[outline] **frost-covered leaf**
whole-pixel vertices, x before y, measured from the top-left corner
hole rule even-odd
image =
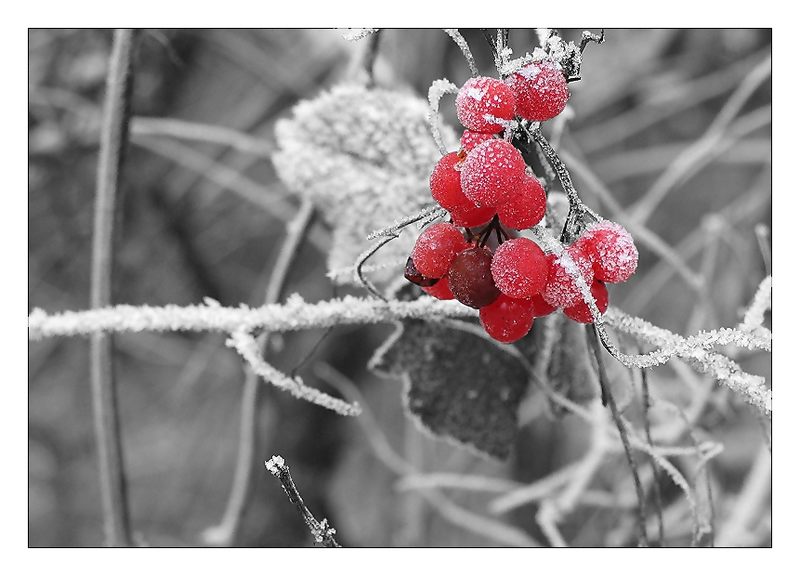
[[[405,406],[410,416],[435,435],[449,439],[495,458],[505,459],[509,456],[518,429],[517,410],[528,383],[528,376],[525,369],[519,361],[490,342],[476,335],[439,324],[419,321],[411,321],[405,323],[376,354],[370,364],[372,369],[384,374],[407,377],[407,387],[405,391]]]
[[[291,190],[314,203],[334,230],[328,265],[331,270],[352,266],[357,257],[372,243],[365,239],[371,231],[388,225],[402,217],[416,212],[431,202],[428,184],[430,174],[440,155],[430,133],[426,119],[428,105],[423,99],[393,91],[366,88],[358,85],[340,85],[314,99],[298,103],[290,118],[278,122],[276,129],[278,148],[273,161],[279,176]],[[402,260],[410,251],[417,232],[416,227],[409,227],[400,238],[388,244],[371,263]],[[379,282],[397,276],[401,268],[380,271],[371,277]],[[442,134],[447,146],[455,147],[456,138],[451,129],[445,129]]]

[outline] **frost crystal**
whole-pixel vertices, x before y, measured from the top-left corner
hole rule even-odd
[[[426,126],[427,105],[422,99],[392,91],[369,89],[354,85],[340,85],[312,100],[299,103],[294,109],[292,117],[278,122],[276,129],[278,149],[272,159],[280,178],[293,191],[314,203],[334,230],[328,262],[329,270],[351,266],[359,254],[368,247],[367,235],[373,230],[390,224],[402,216],[417,211],[431,201],[427,182],[439,155]],[[415,236],[412,229],[380,251],[380,260],[394,261],[410,251]],[[441,131],[445,145],[454,146],[457,140],[452,130],[446,129]],[[375,281],[389,280],[398,271],[387,271],[374,276]]]

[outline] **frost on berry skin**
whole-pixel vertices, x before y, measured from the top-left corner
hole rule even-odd
[[[476,146],[468,155],[461,168],[461,183],[464,194],[477,205],[483,207],[496,207],[504,203],[507,199],[518,187],[525,174],[525,162],[520,152],[511,144],[503,140],[493,139]]]
[[[509,228],[520,230],[529,228],[541,221],[545,214],[547,205],[547,198],[544,189],[536,178],[526,174],[517,190],[510,195],[505,202],[496,209],[501,224]]]
[[[546,121],[560,114],[566,107],[570,94],[566,79],[560,66],[555,62],[548,60],[543,60],[527,65],[509,77],[507,81],[513,90],[516,101],[516,115],[526,119],[536,121]]]
[[[614,222],[603,220],[589,226],[578,240],[583,250],[592,260],[596,279],[606,282],[617,283],[627,281],[634,273],[638,264],[638,251],[630,234],[625,228]]]
[[[277,122],[275,130],[277,149],[272,159],[279,177],[292,192],[312,201],[333,231],[327,267],[334,270],[350,267],[371,242],[366,239],[370,232],[392,224],[401,217],[414,213],[430,203],[429,178],[433,167],[442,156],[431,137],[427,121],[428,105],[425,100],[395,91],[367,88],[357,85],[339,85],[311,100],[304,100],[294,107],[290,116]],[[381,249],[379,256],[383,262],[403,261],[412,248],[415,238],[413,227]],[[398,267],[371,272],[370,279],[378,284],[394,281],[398,275]],[[458,138],[450,128],[443,125],[441,135],[449,150],[457,146]],[[352,282],[352,275],[337,276],[338,283]]]
[[[478,145],[487,140],[490,140],[495,138],[494,134],[476,132],[469,130],[465,130],[460,139],[460,144],[463,151],[468,153]]]
[[[465,128],[476,132],[489,133],[497,133],[504,129],[504,125],[492,120],[497,119],[509,121],[514,118],[516,105],[513,91],[500,80],[489,77],[475,77],[467,80],[460,90],[456,98],[456,109],[459,120]]]
[[[547,257],[538,245],[528,238],[516,238],[507,241],[498,247],[493,257],[491,266],[492,276],[498,289],[504,294],[512,298],[529,298],[541,292],[547,284],[549,269]]]
[[[478,309],[491,303],[499,296],[500,292],[495,285],[492,277],[491,270],[492,255],[489,249],[484,247],[473,247],[458,253],[452,262],[448,274],[449,286],[456,299],[467,306]]]
[[[468,198],[464,194],[461,187],[461,176],[460,172],[463,157],[454,152],[443,156],[434,168],[430,178],[431,195],[441,206],[450,212],[456,225],[464,227],[472,227],[481,225],[487,222],[494,216],[495,212],[493,208],[479,208]]]
[[[579,245],[574,244],[565,249],[574,262],[570,264],[562,257],[557,257],[553,254],[548,255],[549,271],[547,283],[542,295],[545,301],[556,308],[566,308],[579,302],[583,298],[580,289],[567,269],[572,266],[577,266],[579,272],[583,278],[590,286],[593,279],[593,271],[592,262],[588,256],[581,250]]]
[[[494,302],[480,309],[479,316],[481,324],[489,336],[502,343],[512,343],[524,337],[532,328],[535,316],[533,303],[529,300],[512,298],[502,293]]]
[[[431,286],[422,286],[422,290],[429,295],[441,300],[451,300],[455,298],[449,286],[449,282],[447,276],[445,276]]]
[[[415,266],[420,273],[429,278],[440,278],[447,273],[450,265],[457,253],[465,249],[467,245],[462,233],[459,229],[451,224],[438,223],[430,226],[423,231],[418,238],[411,253],[411,257]]]
[[[564,308],[563,312],[566,316],[575,321],[581,323],[588,324],[594,322],[589,306],[583,301],[581,301],[572,306]],[[607,310],[609,302],[608,290],[603,282],[596,280],[591,283],[591,293],[601,314]]]
[[[412,283],[421,287],[428,287],[432,286],[438,282],[439,278],[429,278],[422,274],[416,267],[411,257],[409,255],[404,271],[404,277]]]

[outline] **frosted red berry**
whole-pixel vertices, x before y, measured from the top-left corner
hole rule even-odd
[[[512,298],[529,298],[541,292],[547,284],[549,269],[547,257],[538,245],[528,238],[515,238],[505,242],[498,247],[492,259],[491,271],[495,284],[502,293]]]
[[[500,292],[495,285],[492,277],[491,270],[492,255],[489,249],[482,247],[473,247],[458,253],[453,260],[448,273],[449,287],[457,300],[465,305],[478,309],[491,303],[499,296]]]
[[[536,317],[543,317],[548,315],[555,311],[557,308],[551,305],[545,301],[541,294],[537,294],[530,299],[532,304],[534,315]]]
[[[465,130],[460,139],[460,145],[462,150],[467,153],[483,142],[495,138],[494,134],[477,132],[469,130]]]
[[[512,89],[515,97],[516,105],[516,115],[526,119],[536,121],[546,121],[560,114],[565,108],[570,95],[566,79],[561,68],[557,63],[547,60],[541,60],[528,65],[511,75],[507,81]]]
[[[495,209],[490,207],[482,208],[475,206],[471,204],[464,208],[454,208],[449,211],[454,224],[463,227],[468,228],[480,226],[490,221],[495,214]]]
[[[590,257],[593,263],[595,277],[600,280],[613,283],[624,282],[632,276],[638,266],[638,251],[629,232],[619,224],[606,220],[589,225],[578,241],[582,246],[583,251]]]
[[[525,175],[525,162],[520,152],[511,143],[498,139],[493,139],[482,143],[475,147],[468,155],[461,168],[461,185],[465,196],[480,207],[497,207],[504,203],[507,199],[519,186],[520,182]]]
[[[545,214],[547,200],[545,191],[537,179],[526,174],[522,179],[520,186],[507,198],[506,202],[497,207],[497,213],[500,221],[504,226],[518,230],[530,228],[542,220]]]
[[[413,263],[418,271],[428,278],[440,278],[447,273],[451,263],[458,252],[465,249],[467,245],[462,233],[455,225],[443,223],[438,223],[430,226],[423,231],[418,238],[411,253]]]
[[[487,77],[475,77],[467,80],[460,90],[456,98],[456,108],[459,121],[469,130],[486,133],[497,133],[504,129],[503,122],[514,119],[516,107],[514,93],[511,88],[498,79]]]
[[[489,335],[498,342],[511,343],[520,339],[530,332],[534,322],[534,308],[531,300],[515,299],[502,294],[493,302],[479,310],[479,315],[481,324]]]
[[[574,279],[567,271],[564,266],[565,260],[552,254],[547,256],[550,266],[546,287],[542,292],[542,296],[547,303],[558,308],[566,308],[579,302],[582,297],[581,292]],[[590,285],[593,279],[593,271],[592,262],[588,256],[581,250],[579,245],[573,244],[566,249],[584,280]]]
[[[411,256],[407,260],[404,272],[404,277],[411,282],[421,287],[425,287],[432,286],[437,283],[438,279],[436,278],[429,278],[422,274],[416,267]]]
[[[431,286],[423,286],[422,290],[426,293],[440,300],[451,300],[455,298],[449,287],[449,282],[447,276],[445,276]]]
[[[582,300],[576,304],[563,310],[564,314],[571,319],[577,322],[584,323],[592,323],[593,319],[588,305]],[[608,292],[604,283],[596,279],[591,285],[591,293],[601,314],[607,310],[609,301]]]
[[[444,208],[450,212],[456,225],[464,227],[478,226],[486,223],[494,216],[495,212],[493,208],[479,208],[462,192],[460,170],[463,156],[456,153],[448,153],[439,160],[430,177],[430,188],[432,197]]]

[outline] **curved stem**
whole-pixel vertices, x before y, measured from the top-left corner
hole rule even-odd
[[[107,307],[111,302],[111,296],[114,242],[114,223],[117,195],[130,114],[130,103],[133,30],[121,29],[115,31],[106,88],[100,144],[95,201],[90,300],[92,309]],[[113,361],[113,340],[110,334],[99,332],[92,335],[90,350],[90,370],[94,431],[98,452],[99,474],[106,546],[130,546],[132,542],[118,410],[118,402]]]

